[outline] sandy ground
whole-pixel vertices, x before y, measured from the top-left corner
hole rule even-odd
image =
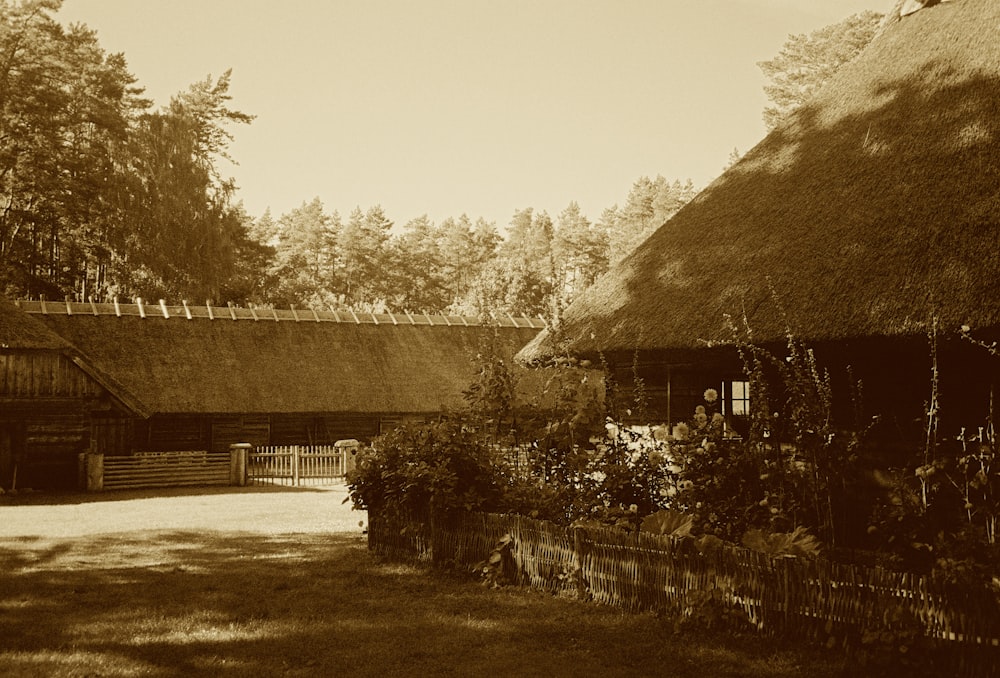
[[[298,488],[264,486],[241,488],[198,488],[90,493],[37,493],[13,496],[0,496],[0,538],[68,538],[127,532],[168,530],[249,533],[268,535],[299,533],[362,533],[359,523],[367,523],[367,513],[352,510],[345,485],[341,483],[333,486]]]

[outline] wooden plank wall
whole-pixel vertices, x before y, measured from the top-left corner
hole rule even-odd
[[[78,455],[88,449],[90,437],[89,422],[83,414],[50,414],[33,416],[25,419],[21,428],[23,454],[18,466],[17,487],[39,489],[70,489],[76,486],[78,473]]]
[[[318,445],[331,444],[344,439],[357,439],[366,442],[380,433],[380,418],[375,415],[358,415],[274,414],[271,417],[271,445]]]
[[[102,387],[62,354],[38,352],[26,352],[10,353],[0,352],[0,396],[21,397],[56,397],[91,398],[99,396],[103,391]]]

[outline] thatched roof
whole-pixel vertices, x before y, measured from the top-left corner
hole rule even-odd
[[[894,23],[801,108],[567,308],[561,328],[575,353],[689,348],[731,338],[724,317],[729,313],[739,324],[744,314],[756,340],[778,340],[788,327],[800,339],[821,340],[919,333],[934,314],[945,328],[995,328],[1000,326],[1000,3],[993,0],[956,0],[925,8]],[[520,354],[528,360],[553,351],[553,338],[547,332]]]
[[[67,342],[61,338],[42,323],[17,309],[10,301],[0,297],[0,350],[7,349],[25,350],[60,351],[68,348]]]
[[[44,312],[39,302],[20,302],[21,309],[29,311],[31,319],[65,339],[113,392],[143,415],[181,413],[421,413],[462,406],[462,392],[471,384],[476,367],[473,357],[493,338],[510,356],[536,335],[542,322],[506,319],[501,326],[481,325],[453,317],[356,316],[345,314],[259,310],[215,308],[210,319],[205,308],[193,309],[190,320],[181,307],[149,307],[143,318],[134,304],[111,312],[110,305],[62,304],[49,303]]]

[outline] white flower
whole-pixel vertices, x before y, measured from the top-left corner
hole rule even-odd
[[[709,388],[704,392],[703,396],[705,401],[709,403],[715,403],[718,399],[718,393],[715,389]]]

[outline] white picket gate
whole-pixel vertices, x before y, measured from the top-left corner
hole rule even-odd
[[[268,446],[256,447],[248,452],[247,467],[247,483],[252,485],[275,484],[296,486],[309,485],[326,485],[342,481],[349,467],[348,457],[351,453],[350,448],[331,445],[313,446],[289,445],[291,446]]]

